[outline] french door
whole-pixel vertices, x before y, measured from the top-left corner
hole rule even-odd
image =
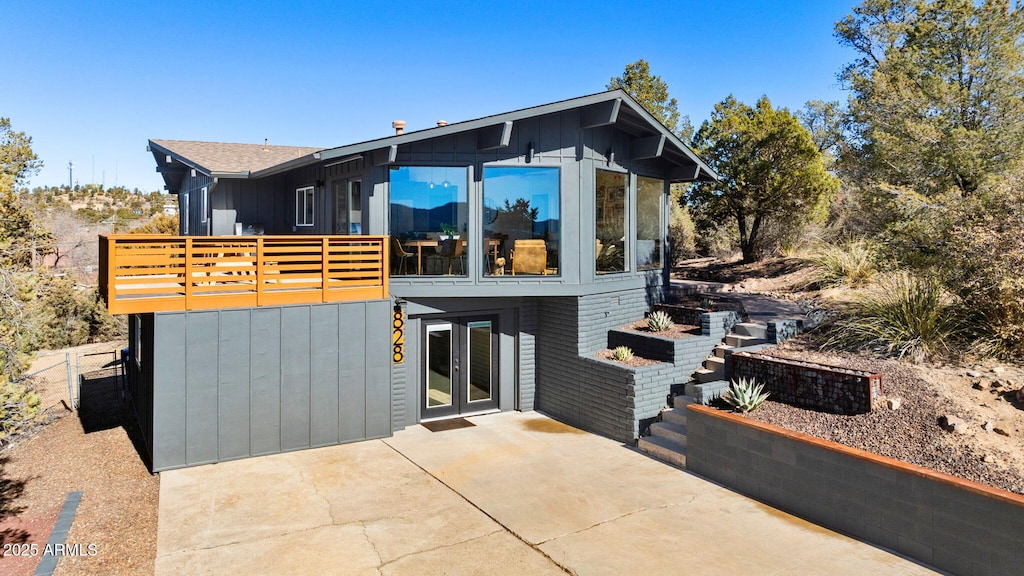
[[[423,321],[422,388],[421,419],[430,419],[491,410],[498,408],[498,356],[497,317],[480,316]]]

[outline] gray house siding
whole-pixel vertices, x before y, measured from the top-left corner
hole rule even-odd
[[[153,329],[152,375],[138,371],[138,387],[144,388],[150,379],[153,400],[151,412],[142,400],[136,402],[141,426],[151,418],[152,462],[153,471],[387,436],[392,431],[392,407],[390,369],[390,304],[387,300],[365,302],[151,314]]]

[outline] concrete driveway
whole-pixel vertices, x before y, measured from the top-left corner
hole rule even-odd
[[[934,574],[917,564],[767,507],[686,472],[661,463],[613,441],[574,429],[537,413],[510,412],[469,419],[477,426],[434,433],[418,425],[398,433],[392,438],[162,472],[156,574],[334,574],[484,575],[761,574]]]

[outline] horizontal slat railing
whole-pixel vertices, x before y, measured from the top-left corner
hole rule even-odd
[[[378,299],[388,298],[388,238],[384,236],[242,236],[194,237],[122,234],[100,236],[100,290],[111,314],[117,314]]]

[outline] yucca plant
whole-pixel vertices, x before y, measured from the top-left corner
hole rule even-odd
[[[889,354],[919,362],[931,356],[948,352],[963,330],[953,299],[935,277],[920,277],[901,273],[883,279],[874,290],[859,299],[851,316],[839,322],[835,333],[829,341],[830,345],[864,345],[881,347]]]
[[[662,332],[674,328],[675,324],[667,313],[663,311],[655,311],[648,316],[647,321],[648,328],[652,332]]]
[[[740,378],[739,381],[732,380],[730,384],[730,388],[723,393],[721,398],[737,412],[751,412],[760,406],[768,397],[771,393],[763,392],[763,384],[756,384],[756,380],[752,379]]]
[[[630,361],[633,357],[633,352],[630,347],[624,346],[620,346],[615,348],[612,352],[613,358],[617,361],[622,362],[626,362]]]

